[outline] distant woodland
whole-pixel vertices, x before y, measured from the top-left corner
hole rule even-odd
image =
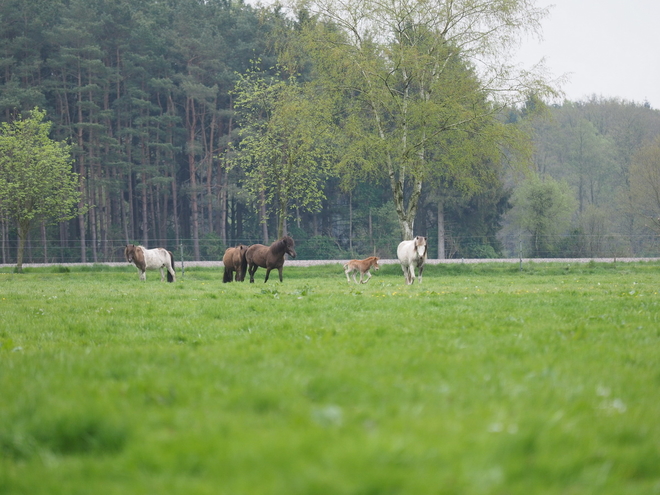
[[[294,237],[299,259],[337,259],[370,256],[395,257],[396,245],[409,233],[428,236],[432,258],[660,256],[660,112],[647,103],[597,97],[553,106],[540,90],[529,85],[517,99],[494,105],[460,38],[416,24],[406,25],[387,44],[387,61],[364,56],[365,41],[349,54],[327,48],[351,45],[351,32],[304,8],[291,16],[278,6],[254,7],[238,2],[214,0],[4,0],[0,6],[0,120],[8,122],[38,106],[52,123],[52,139],[72,144],[72,168],[79,175],[85,212],[66,222],[37,225],[30,234],[25,262],[120,262],[125,243],[165,247],[190,260],[220,260],[225,248],[238,244],[269,243],[285,232]],[[385,91],[369,93],[349,63],[353,56],[392,76]],[[425,70],[419,54],[443,51],[443,77],[425,84],[422,77],[406,79],[411,72]],[[2,218],[1,262],[14,263],[18,232],[10,219]],[[390,60],[411,60],[414,47],[417,66],[397,74]]]

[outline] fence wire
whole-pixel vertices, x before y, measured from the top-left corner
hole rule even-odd
[[[445,237],[443,257],[436,238],[429,236],[429,259],[493,259],[510,258],[541,259],[562,258],[660,258],[660,237],[656,235],[637,235],[633,236],[615,235],[588,236],[584,235],[547,236],[538,238],[523,234],[500,236],[490,239],[481,236]],[[124,255],[125,241],[113,240],[95,244],[86,241],[84,250],[80,241],[68,241],[64,243],[51,239],[45,241],[32,239],[26,245],[22,262],[32,264],[85,263],[109,263],[125,261]],[[367,238],[340,239],[328,236],[318,236],[296,240],[297,260],[326,260],[360,258],[373,255],[386,259],[396,258],[396,248],[400,240],[396,233]],[[244,238],[230,239],[225,243],[215,239],[199,239],[199,257],[195,253],[195,242],[191,239],[170,239],[152,240],[147,247],[163,247],[173,252],[175,259],[185,261],[221,261],[225,248],[241,244],[249,245],[262,241]],[[15,264],[17,260],[18,240],[4,238],[1,244],[1,264]]]

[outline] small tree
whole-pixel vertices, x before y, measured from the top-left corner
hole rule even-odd
[[[240,76],[235,88],[235,106],[242,126],[240,147],[237,162],[246,174],[244,182],[245,187],[259,203],[259,208],[265,222],[268,206],[275,211],[278,221],[277,237],[285,235],[285,222],[292,209],[313,212],[320,211],[324,194],[324,184],[332,174],[331,166],[333,157],[332,137],[327,100],[315,94],[311,85],[303,86],[292,76],[286,81],[265,77],[254,69]]]
[[[44,122],[45,112],[35,108],[27,118],[20,118],[10,123],[3,123],[0,129],[0,213],[17,223],[19,242],[17,257],[17,271],[21,273],[25,244],[31,227],[37,222],[56,222],[70,219],[79,214],[77,205],[81,197],[79,189],[79,175],[72,171],[69,145],[49,139],[50,122]]]
[[[566,184],[558,182],[550,177],[541,178],[533,177],[520,185],[514,193],[512,201],[514,206],[511,213],[516,224],[532,236],[531,245],[533,257],[543,257],[552,252],[553,240],[570,225],[571,216],[575,210],[575,202]]]
[[[660,137],[653,142],[647,145],[638,152],[633,158],[630,170],[630,195],[633,200],[634,212],[648,222],[648,226],[657,233],[660,233]]]

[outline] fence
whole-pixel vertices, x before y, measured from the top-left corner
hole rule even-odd
[[[569,235],[537,238],[527,235],[503,235],[491,240],[480,237],[446,237],[445,242],[446,259],[533,258],[660,258],[660,239],[658,235],[637,235],[633,236],[613,235],[590,236],[580,235]],[[385,259],[396,258],[396,248],[400,240],[397,233],[380,235],[377,239],[369,238],[340,239],[327,236],[316,236],[295,240],[299,260],[348,259],[376,255]],[[84,261],[90,263],[123,262],[125,242],[117,240],[108,241],[102,245],[93,246],[88,242],[83,256],[80,242],[72,241],[63,244],[56,240],[41,241],[32,239],[26,246],[23,263],[78,263]],[[220,261],[226,246],[216,238],[199,239],[200,251],[199,260],[195,260],[192,240],[153,240],[148,247],[161,246],[173,251],[176,260],[193,261]],[[16,264],[17,241],[4,239],[2,243],[1,262],[5,264]],[[429,259],[438,258],[437,239],[429,236]],[[227,247],[241,243],[249,245],[259,241],[248,239],[232,239],[227,242]]]

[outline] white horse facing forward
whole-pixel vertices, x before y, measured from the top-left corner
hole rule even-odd
[[[424,265],[427,258],[427,238],[422,236],[416,236],[414,239],[401,242],[397,249],[397,255],[402,267],[406,282],[409,285],[413,283],[415,279],[415,267],[418,267],[418,280],[421,284]]]
[[[140,280],[146,281],[146,269],[153,270],[160,269],[161,277],[161,282],[165,280],[164,270],[167,269],[167,278],[168,282],[175,282],[176,279],[174,267],[174,260],[171,252],[163,248],[147,249],[140,245],[137,246],[130,244],[125,247],[125,256],[128,262],[135,264],[138,270]]]

